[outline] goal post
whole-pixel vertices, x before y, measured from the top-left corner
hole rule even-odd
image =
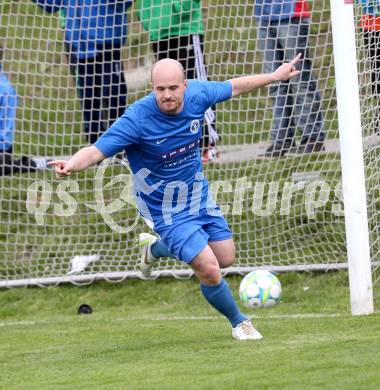
[[[331,14],[334,49],[335,74],[336,84],[340,148],[345,219],[351,306],[352,314],[356,315],[373,313],[374,309],[373,300],[370,252],[365,179],[363,152],[363,140],[362,135],[358,69],[356,50],[355,24],[353,5],[354,1],[340,0],[331,0]]]

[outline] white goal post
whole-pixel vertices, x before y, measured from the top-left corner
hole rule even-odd
[[[351,310],[353,315],[373,313],[374,309],[373,298],[367,208],[363,151],[363,143],[361,127],[361,118],[357,63],[355,31],[353,1],[343,1],[331,0],[331,10],[332,30],[334,45],[334,54],[337,97],[337,106],[339,122],[339,132],[345,217],[349,279],[350,284]]]
[[[300,78],[291,83],[282,83],[219,104],[214,112],[208,112],[206,120],[209,125],[216,117],[217,151],[206,156],[217,157],[203,165],[213,193],[231,227],[237,247],[237,263],[225,272],[243,274],[253,269],[263,268],[277,272],[347,270],[349,275],[352,315],[373,313],[379,279],[380,250],[379,175],[380,164],[378,119],[380,95],[376,97],[374,71],[374,59],[359,23],[366,8],[349,0],[326,0],[304,1],[308,8],[283,8],[283,15],[273,8],[274,19],[265,19],[267,15],[258,5],[264,2],[205,0],[190,0],[182,1],[189,8],[171,12],[158,6],[158,14],[145,7],[160,1],[141,0],[116,8],[114,18],[119,34],[127,27],[127,35],[100,48],[101,56],[93,54],[91,44],[83,53],[82,68],[76,68],[65,41],[65,33],[71,13],[39,6],[45,1],[5,0],[0,5],[1,72],[14,88],[18,98],[16,116],[7,118],[13,125],[12,157],[8,161],[1,152],[4,133],[0,131],[0,288],[65,283],[85,284],[97,280],[121,281],[131,277],[142,277],[138,267],[139,255],[135,242],[139,233],[148,229],[137,213],[131,193],[131,177],[128,165],[119,158],[59,182],[46,166],[46,159],[69,156],[88,143],[86,128],[108,128],[118,104],[120,110],[150,92],[150,67],[170,44],[172,54],[189,56],[188,75],[222,82],[243,75],[270,71],[274,65],[302,50],[304,67]],[[191,271],[178,261],[163,259],[154,271],[154,276],[191,277]],[[179,33],[183,38],[176,40],[176,32],[168,39],[164,30],[157,32],[151,27],[178,20],[193,20],[191,30]],[[122,65],[128,91],[114,86],[106,92],[99,87]],[[86,90],[81,75],[86,61],[104,73],[92,81],[97,92]],[[112,70],[101,65],[113,54]],[[166,31],[178,31],[176,25],[167,27]]]

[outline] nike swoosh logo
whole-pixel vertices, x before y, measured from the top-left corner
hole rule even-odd
[[[158,145],[166,141],[167,139],[166,137],[165,139],[159,140],[156,141],[157,146]]]

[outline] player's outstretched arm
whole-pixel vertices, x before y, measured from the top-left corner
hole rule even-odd
[[[286,81],[296,76],[301,72],[294,67],[300,59],[302,54],[300,52],[293,60],[288,63],[284,63],[277,69],[273,73],[245,76],[237,78],[230,80],[232,87],[232,97],[237,96],[241,94],[247,93],[259,88],[275,82],[282,81]]]
[[[47,164],[50,166],[54,166],[55,170],[56,176],[61,179],[71,174],[71,172],[75,172],[84,170],[93,165],[103,160],[106,156],[98,149],[92,145],[81,149],[76,153],[68,160],[58,160],[52,161]]]

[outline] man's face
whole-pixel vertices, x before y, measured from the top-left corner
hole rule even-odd
[[[157,104],[162,112],[169,115],[175,115],[181,112],[183,108],[184,94],[187,87],[187,80],[184,80],[183,74],[175,70],[171,72],[167,68],[161,73],[156,72],[153,82],[153,89],[156,95]]]

